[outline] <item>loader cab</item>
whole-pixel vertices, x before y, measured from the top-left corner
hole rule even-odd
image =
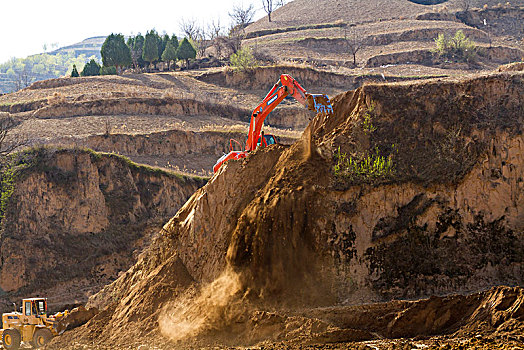
[[[33,318],[46,317],[47,315],[47,300],[44,298],[33,298],[29,299],[23,299],[22,304],[22,313],[25,318],[30,318],[35,317]]]

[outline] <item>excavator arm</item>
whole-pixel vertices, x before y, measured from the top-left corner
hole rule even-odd
[[[255,150],[259,139],[261,135],[261,131],[265,120],[272,110],[288,96],[295,98],[298,102],[312,110],[314,110],[318,113],[325,113],[329,115],[333,114],[333,109],[327,95],[315,94],[309,94],[297,81],[287,74],[282,74],[279,80],[271,89],[260,104],[252,112],[248,135],[248,139],[244,151],[234,151],[230,141],[230,153],[223,156],[219,159],[213,168],[214,172],[218,171],[222,164],[229,160],[245,158],[248,153]]]
[[[287,74],[282,74],[279,80],[268,93],[260,104],[253,110],[250,123],[248,138],[246,145],[246,151],[251,151],[255,150],[257,145],[264,122],[269,113],[288,96],[295,98],[298,102],[312,110],[314,110],[318,113],[322,112],[332,114],[333,110],[328,97],[325,95],[314,95],[310,94],[293,78]]]

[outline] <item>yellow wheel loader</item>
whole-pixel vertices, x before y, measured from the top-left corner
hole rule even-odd
[[[21,312],[15,311],[11,313],[3,313],[2,318],[3,327],[0,331],[2,343],[4,349],[18,349],[22,342],[28,343],[35,348],[39,348],[45,345],[55,336],[59,334],[57,330],[58,321],[63,317],[67,315],[67,311],[64,313],[59,313],[49,316],[47,314],[47,298],[31,298],[22,300]]]

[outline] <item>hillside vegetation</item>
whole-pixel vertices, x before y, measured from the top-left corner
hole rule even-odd
[[[48,53],[33,55],[23,59],[18,58],[14,58],[0,65],[0,93],[7,93],[17,91],[28,86],[34,82],[37,81],[61,77],[70,73],[74,64],[79,70],[83,67],[85,63],[96,56],[88,56],[85,54],[78,55],[73,52],[57,52],[56,54]]]

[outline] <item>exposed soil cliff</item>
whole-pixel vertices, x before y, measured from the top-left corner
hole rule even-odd
[[[346,325],[328,319],[335,309],[321,317],[289,318],[290,311],[320,307],[481,290],[499,284],[523,285],[524,162],[523,115],[524,73],[494,73],[461,80],[434,80],[417,83],[367,85],[334,98],[334,116],[316,115],[300,141],[289,147],[275,146],[257,151],[244,160],[227,164],[179,210],[132,268],[90,300],[89,304],[105,310],[83,327],[58,341],[61,347],[69,340],[119,344],[148,335],[174,341],[211,339],[219,344],[248,344],[263,340],[293,339],[297,342],[350,341],[391,337],[443,334],[482,325],[488,333],[496,331],[501,321],[510,323],[509,332],[522,330],[522,289],[505,288],[467,297],[433,298],[418,303],[394,302],[370,306],[360,315],[353,309],[339,312]],[[497,299],[499,315],[493,317],[489,308]],[[280,309],[275,315],[256,311]],[[349,319],[369,317],[369,323]],[[459,307],[466,311],[459,315],[454,311]]]
[[[192,131],[173,130],[143,135],[118,134],[102,135],[95,135],[75,141],[76,145],[88,147],[97,151],[119,153],[145,164],[154,164],[168,168],[180,168],[192,173],[209,174],[218,158],[230,151],[230,140],[234,139],[244,144],[247,138],[247,132],[207,131]],[[285,144],[292,144],[296,139],[283,136],[278,138],[279,142]],[[237,144],[235,149],[241,149]]]
[[[183,176],[134,164],[121,157],[81,150],[58,150],[42,148],[25,152],[16,156],[15,163],[11,169],[17,169],[13,177],[4,169],[2,185],[2,233],[0,249],[0,286],[4,292],[9,292],[13,299],[22,295],[45,294],[54,306],[82,302],[131,266],[142,249],[163,220],[172,216],[193,192],[205,183],[203,179]],[[9,192],[11,184],[15,188]]]

